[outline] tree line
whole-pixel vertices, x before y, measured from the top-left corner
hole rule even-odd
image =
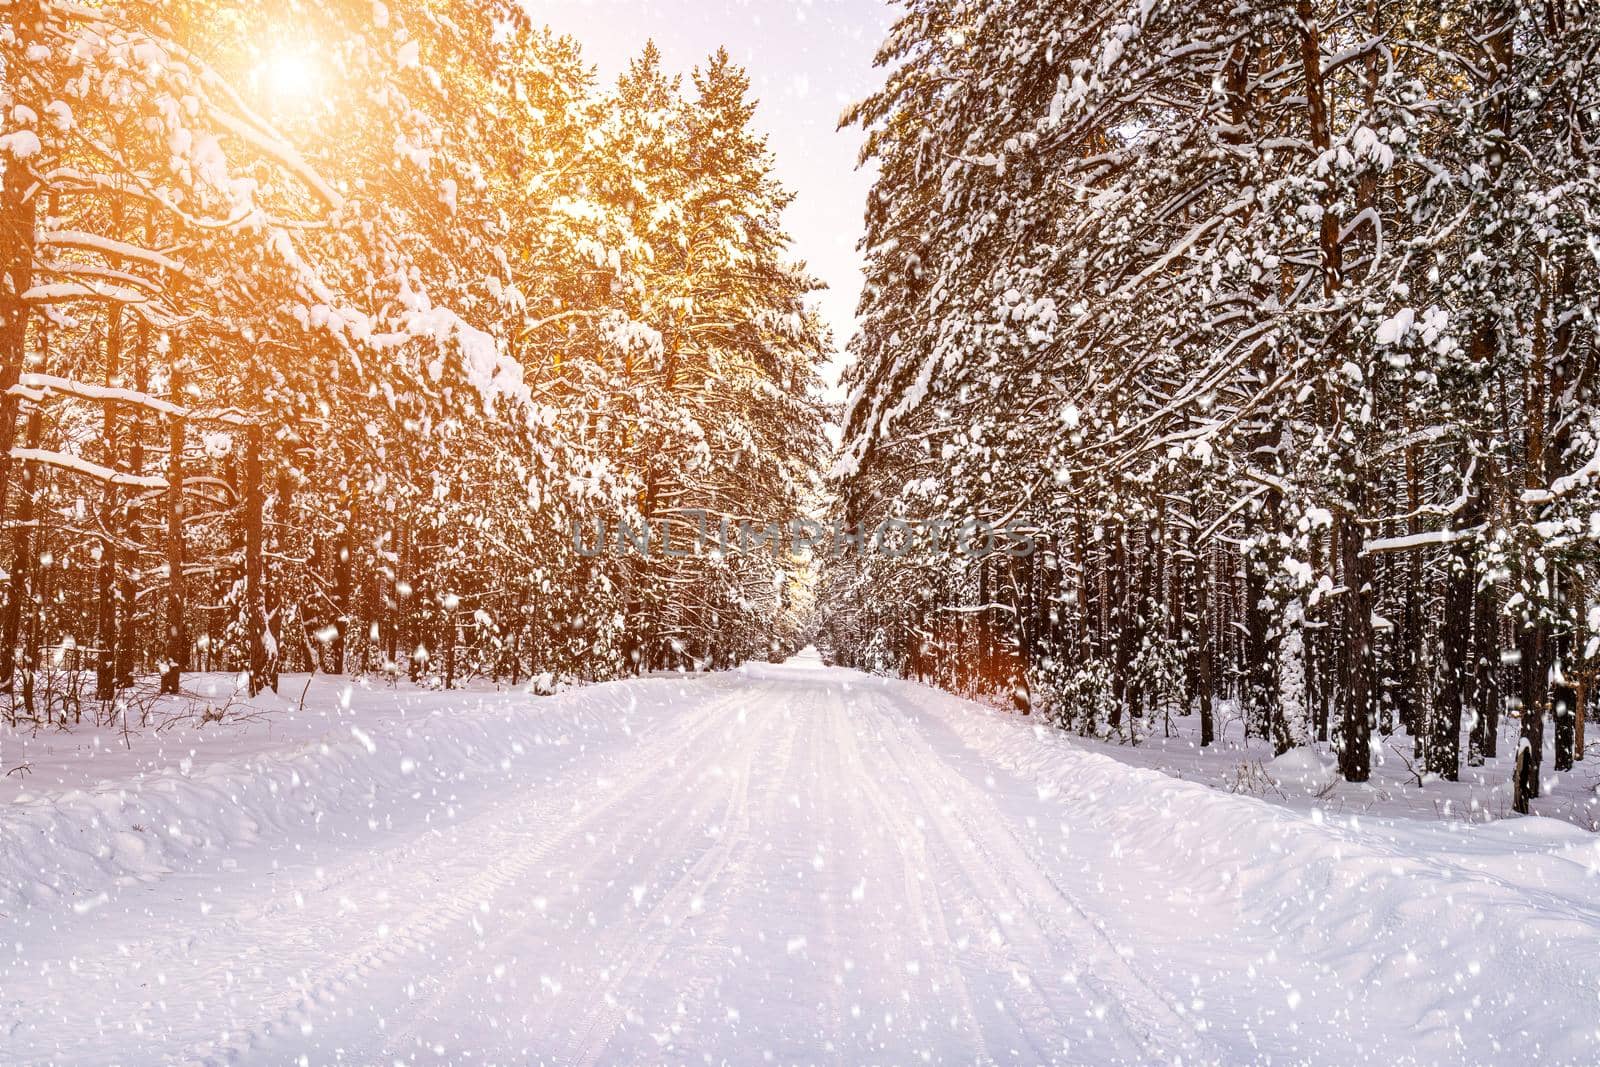
[[[734,520],[792,514],[815,495],[824,445],[816,373],[832,342],[805,300],[819,285],[790,256],[779,216],[791,196],[776,182],[743,71],[720,51],[683,79],[648,45],[614,86],[602,86],[574,40],[537,26],[510,0],[264,3],[12,0],[0,5],[0,559],[4,569],[0,673],[11,719],[60,720],[38,687],[50,671],[79,671],[111,716],[121,694],[150,672],[176,692],[186,670],[244,671],[253,695],[284,670],[403,673],[447,687],[473,674],[544,685],[650,669],[724,665],[794,643],[805,620],[794,562],[765,552],[639,559],[581,555],[570,530],[593,516],[660,522],[686,507]]]
[[[1201,744],[1213,743],[1220,700],[1237,701],[1247,730],[1278,750],[1330,740],[1347,780],[1365,781],[1383,744],[1414,746],[1425,771],[1454,780],[1463,762],[1514,756],[1516,807],[1537,795],[1548,720],[1557,770],[1583,755],[1581,702],[1600,632],[1593,568],[1600,523],[1596,316],[1600,279],[1600,27],[1592,4],[1563,0],[1391,4],[1367,0],[1211,3],[912,0],[879,54],[886,85],[847,114],[880,172],[868,206],[862,328],[852,342],[843,453],[833,475],[839,510],[851,519],[1015,517],[1036,530],[1044,549],[1027,558],[839,559],[825,572],[826,638],[841,659],[970,691],[997,692],[1069,729],[1135,742],[1176,715],[1198,715]],[[1518,718],[1517,751],[1497,752],[1500,718]]]

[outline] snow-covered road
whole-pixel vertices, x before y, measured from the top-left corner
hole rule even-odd
[[[1600,965],[1593,837],[1540,819],[1487,828],[1342,826],[1121,766],[1045,731],[918,687],[799,662],[692,679],[647,679],[541,701],[482,698],[454,724],[471,739],[448,749],[430,740],[452,730],[452,707],[331,732],[332,740],[110,791],[26,798],[2,843],[17,850],[37,819],[41,852],[75,855],[0,906],[0,1063],[384,1064],[1406,1062],[1583,1062],[1595,1048]],[[231,833],[211,804],[245,812],[247,826]],[[343,791],[318,789],[317,775],[340,775]],[[187,843],[148,851],[151,833]],[[68,828],[105,840],[62,842]]]

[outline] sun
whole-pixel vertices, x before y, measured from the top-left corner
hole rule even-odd
[[[321,89],[320,70],[313,56],[303,51],[283,51],[266,56],[252,72],[252,81],[258,93],[266,97],[273,108],[281,110],[303,110],[315,100]]]

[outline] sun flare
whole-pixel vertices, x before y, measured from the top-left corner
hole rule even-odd
[[[267,98],[273,107],[283,109],[303,109],[316,97],[321,87],[320,71],[313,57],[306,52],[286,52],[268,55],[253,71],[252,78],[258,92]]]

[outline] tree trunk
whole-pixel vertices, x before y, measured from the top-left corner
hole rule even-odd
[[[348,498],[346,520],[336,543],[334,564],[335,570],[335,607],[338,614],[335,623],[335,637],[331,647],[333,673],[344,674],[347,666],[348,640],[352,622],[352,592],[353,532],[356,521],[356,507],[354,494]]]
[[[125,523],[125,536],[129,544],[122,560],[120,586],[117,598],[119,644],[116,671],[118,689],[132,686],[136,662],[137,640],[137,598],[136,575],[140,566],[142,508],[130,506]],[[135,356],[134,383],[136,390],[143,392],[148,387],[147,362],[149,351],[149,324],[140,320]],[[144,466],[143,424],[136,410],[128,429],[130,441],[128,466],[131,474],[142,474]]]
[[[1370,777],[1374,687],[1374,658],[1372,645],[1370,559],[1362,553],[1361,532],[1353,516],[1341,508],[1335,515],[1345,585],[1343,685],[1341,689],[1339,764],[1344,777],[1350,782],[1365,782]]]
[[[15,515],[12,561],[2,637],[4,655],[0,667],[0,692],[14,693],[19,657],[25,669],[31,658],[26,649],[19,650],[22,628],[24,605],[34,599],[33,580],[37,555],[33,543],[33,532],[37,513],[35,464],[24,464],[21,469],[20,497]],[[41,415],[36,405],[29,411],[25,441],[28,448],[39,448],[42,431]],[[31,676],[24,679],[24,688],[30,698],[27,702],[31,710]]]
[[[1424,617],[1421,602],[1423,553],[1413,549],[1404,560],[1402,630],[1400,637],[1400,661],[1405,680],[1400,688],[1404,695],[1400,711],[1403,725],[1413,738],[1420,738],[1424,732],[1423,719],[1428,697],[1426,680],[1423,676],[1423,645],[1425,638]],[[1411,446],[1405,449],[1407,523],[1406,534],[1413,537],[1421,533],[1421,492],[1417,447]]]
[[[1112,558],[1106,574],[1110,587],[1107,597],[1111,613],[1108,628],[1108,637],[1114,644],[1113,673],[1113,697],[1108,726],[1113,736],[1121,730],[1128,696],[1130,650],[1127,639],[1131,629],[1127,611],[1127,582],[1128,563],[1125,531],[1120,527],[1112,533]]]
[[[1197,668],[1197,689],[1201,732],[1200,747],[1208,747],[1215,742],[1214,718],[1215,672],[1215,656],[1211,637],[1209,593],[1211,586],[1208,575],[1210,560],[1197,555],[1194,564],[1194,615],[1195,653]],[[1197,545],[1197,549],[1209,556],[1209,551]]]
[[[180,417],[169,417],[169,455],[166,498],[167,536],[166,540],[167,590],[165,665],[160,690],[164,695],[180,692],[182,672],[187,668],[188,638],[185,619],[184,544],[184,473],[185,425]],[[170,346],[170,394],[172,403],[180,407],[184,404],[181,342],[175,335]]]
[[[1576,738],[1576,718],[1579,706],[1577,690],[1563,674],[1552,688],[1552,709],[1554,728],[1553,768],[1557,771],[1571,771],[1574,764],[1574,750]]]
[[[120,503],[120,494],[115,486],[108,486],[105,492],[102,523],[106,535],[101,540],[98,573],[98,644],[96,698],[106,702],[114,698],[116,689],[116,667],[119,641],[117,627],[118,615],[115,593],[117,578],[116,518]],[[120,386],[120,361],[122,342],[122,308],[114,303],[108,312],[108,329],[105,350],[107,388]],[[118,404],[107,401],[104,406],[102,430],[102,462],[109,470],[118,467],[120,451],[117,439]]]
[[[1486,758],[1496,758],[1498,750],[1498,733],[1502,698],[1499,682],[1500,637],[1499,633],[1500,619],[1494,586],[1490,584],[1477,589],[1474,603],[1475,611],[1473,630],[1475,672],[1472,703],[1477,715],[1472,736],[1472,749],[1476,752],[1479,765]]]
[[[1557,771],[1570,771],[1574,763],[1574,750],[1576,739],[1576,717],[1578,709],[1578,697],[1572,674],[1572,636],[1569,631],[1556,639],[1551,673],[1551,711],[1554,730],[1553,741],[1553,769]],[[1558,586],[1558,597],[1566,591]]]
[[[8,166],[0,186],[0,515],[6,510],[15,465],[11,453],[15,444],[21,400],[13,391],[24,368],[29,309],[21,296],[33,286],[33,264],[36,218],[36,198],[28,194],[32,179],[25,166]],[[9,686],[11,645],[6,650],[5,680]],[[25,31],[19,24],[18,33]]]
[[[1439,689],[1430,720],[1423,764],[1427,770],[1450,782],[1459,778],[1459,740],[1463,717],[1473,686],[1474,660],[1470,629],[1474,613],[1474,574],[1469,553],[1456,552],[1445,584],[1443,617],[1441,623],[1441,675]]]
[[[1278,734],[1278,717],[1274,695],[1276,656],[1271,637],[1271,619],[1263,562],[1253,551],[1244,558],[1244,610],[1246,627],[1245,640],[1244,686],[1245,700],[1244,716],[1247,736],[1253,731],[1258,737],[1271,738]],[[1246,523],[1247,535],[1264,525],[1253,520]],[[1267,509],[1266,525],[1270,528],[1272,511]]]
[[[253,421],[247,429],[246,441],[244,512],[245,540],[245,587],[244,606],[248,643],[248,691],[252,698],[267,687],[268,653],[265,642],[266,632],[266,604],[263,583],[263,492],[261,462],[261,430],[258,422]]]

